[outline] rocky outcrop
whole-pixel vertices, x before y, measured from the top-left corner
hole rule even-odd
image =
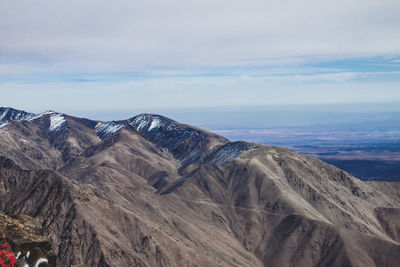
[[[41,226],[34,218],[24,215],[8,216],[0,212],[0,244],[10,244],[9,251],[12,253],[16,260],[16,266],[38,266],[45,267],[43,266],[56,267],[56,256],[52,250],[51,244],[48,238],[44,236]]]

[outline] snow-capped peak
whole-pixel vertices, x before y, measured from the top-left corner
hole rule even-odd
[[[130,122],[130,125],[135,128],[135,129],[139,131],[140,130],[149,124],[149,120],[147,115],[145,114],[140,114],[142,115],[138,115],[135,119]]]
[[[163,126],[162,120],[161,120],[160,116],[155,115],[141,114],[134,118],[130,123],[130,125],[139,131],[146,129],[147,126],[147,131],[152,131],[150,130],[156,129],[162,126]]]
[[[35,114],[26,112],[21,110],[17,110],[10,108],[0,108],[0,123],[6,123],[15,120],[27,120],[35,116]]]
[[[40,118],[44,116],[49,115],[50,123],[49,128],[49,132],[54,132],[60,130],[66,123],[66,121],[64,117],[64,114],[55,112],[56,111],[46,111],[32,116],[27,119],[27,120],[32,121]]]
[[[35,114],[26,112],[21,110],[18,110],[10,108],[6,108],[0,107],[0,130],[6,126],[9,122],[16,120],[26,120],[30,119],[35,116]]]

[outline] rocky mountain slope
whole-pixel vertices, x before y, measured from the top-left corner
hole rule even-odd
[[[88,266],[397,266],[400,260],[400,183],[363,182],[343,171],[314,158],[303,156],[287,149],[243,142],[232,142],[220,136],[158,115],[144,114],[122,121],[104,122],[78,118],[55,112],[32,114],[25,116],[0,119],[0,124],[5,124],[0,131],[0,210],[9,215],[26,214],[39,220],[47,236],[51,239],[59,267],[82,263]],[[0,117],[6,112],[1,108]]]

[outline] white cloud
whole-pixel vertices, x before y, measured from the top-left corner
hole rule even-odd
[[[330,1],[311,0],[307,1],[240,1],[236,0],[226,1],[195,1],[191,0],[149,1],[62,0],[16,1],[0,0],[0,63],[5,64],[30,65],[42,71],[65,72],[127,70],[172,66],[235,66],[296,63],[299,57],[310,56],[337,57],[391,54],[400,54],[400,36],[398,32],[400,25],[400,2],[396,0]]]
[[[385,75],[395,76],[397,72],[361,72],[336,66],[318,67],[316,63],[332,60],[384,56],[393,64],[397,64],[400,53],[400,15],[400,0],[344,0],[330,1],[310,0],[306,1],[290,0],[277,1],[265,0],[246,1],[240,0],[172,0],[168,1],[152,0],[145,1],[129,0],[56,0],[18,1],[0,0],[0,104],[38,111],[47,109],[66,110],[73,108],[82,109],[100,109],[189,106],[245,105],[374,101],[400,101],[398,79],[381,79]],[[362,82],[360,78],[380,77],[379,81]]]

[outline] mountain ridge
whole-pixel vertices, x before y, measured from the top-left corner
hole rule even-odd
[[[55,246],[60,266],[85,263],[90,266],[294,266],[395,266],[400,260],[400,199],[398,195],[400,183],[364,182],[335,167],[314,158],[301,155],[288,149],[244,142],[232,142],[213,133],[154,114],[141,114],[126,120],[106,122],[79,118],[55,112],[47,112],[34,119],[9,121],[0,131],[0,210],[10,215],[24,213],[38,219]],[[52,124],[51,115],[57,117]]]

